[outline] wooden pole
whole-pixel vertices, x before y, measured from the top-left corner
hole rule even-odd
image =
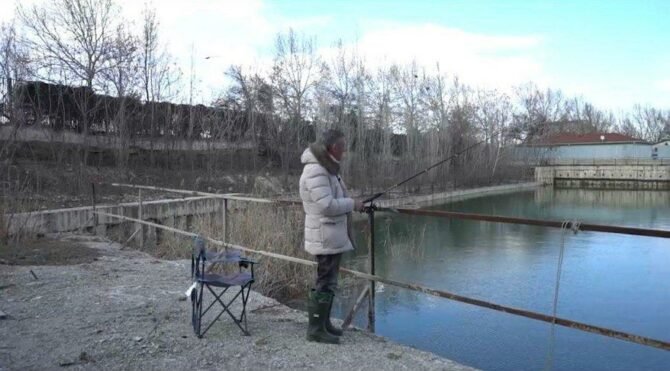
[[[134,185],[118,183],[108,183],[109,185],[117,187],[124,187],[134,189],[139,189],[169,192],[194,196],[200,196],[216,198],[262,203],[277,204],[282,204],[298,206],[302,205],[301,201],[287,200],[275,200],[253,197],[240,196],[239,194],[220,194],[205,192],[187,190],[175,189],[151,186]]]
[[[124,245],[127,245],[138,233],[139,231],[140,233],[141,228],[137,228],[139,229],[136,229],[130,237],[125,241]]]
[[[361,292],[354,305],[344,320],[342,327],[343,329],[348,328],[353,321],[355,314],[358,310],[364,299],[368,296],[369,290],[369,286],[366,286]]]

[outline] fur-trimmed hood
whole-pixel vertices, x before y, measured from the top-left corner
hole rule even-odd
[[[325,145],[318,143],[313,143],[305,150],[301,156],[301,163],[305,164],[312,163],[318,163],[326,169],[330,174],[335,175],[339,174],[340,169],[340,165],[332,159],[330,155],[327,151]]]

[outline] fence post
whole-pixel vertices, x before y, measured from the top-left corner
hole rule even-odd
[[[374,207],[372,204],[368,210],[368,219],[370,228],[369,247],[369,275],[375,275],[375,236],[374,213]],[[369,284],[368,303],[368,331],[373,332],[375,331],[375,281],[370,280]]]
[[[93,223],[94,225],[93,228],[94,234],[97,234],[98,220],[98,216],[96,212],[96,202],[95,183],[91,181],[92,199]]]
[[[139,220],[143,220],[142,199],[142,191],[143,190],[139,189],[138,194],[138,218]],[[144,225],[140,224],[138,226],[140,231],[139,236],[139,243],[140,249],[144,249],[144,235],[143,226]]]
[[[229,230],[228,225],[229,225],[228,220],[228,199],[224,197],[223,201],[222,210],[223,233],[223,240],[224,244],[229,242],[228,234]]]

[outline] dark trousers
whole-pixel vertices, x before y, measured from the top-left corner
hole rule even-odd
[[[316,291],[321,292],[329,292],[334,293],[337,288],[337,281],[342,253],[337,254],[323,255],[316,255],[317,266]]]

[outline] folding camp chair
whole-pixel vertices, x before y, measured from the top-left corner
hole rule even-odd
[[[253,268],[256,262],[241,256],[239,251],[230,249],[222,252],[206,251],[204,240],[196,237],[192,253],[191,275],[194,282],[188,290],[192,305],[192,324],[195,333],[200,339],[225,312],[229,315],[244,334],[248,336],[246,306],[249,297],[251,285],[254,281],[254,272]],[[203,318],[217,302],[224,308],[209,324],[203,331]],[[236,272],[228,274],[209,273],[216,266],[223,267],[227,264],[237,264]],[[242,308],[239,318],[231,312],[231,305],[240,297]],[[213,295],[214,299],[204,310],[203,300],[205,289]],[[226,303],[222,300],[225,293],[230,289],[234,289],[239,288],[238,292]]]

